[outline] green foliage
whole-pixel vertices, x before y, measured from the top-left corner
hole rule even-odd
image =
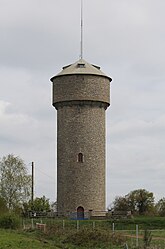
[[[121,235],[119,234],[109,233],[109,231],[101,230],[94,230],[84,229],[80,231],[79,231],[68,236],[64,241],[64,243],[70,243],[78,247],[79,246],[81,246],[87,248],[107,248],[108,245],[118,245],[116,246],[123,245],[125,242],[125,238]]]
[[[18,207],[23,201],[27,200],[30,194],[30,184],[31,178],[27,173],[27,171],[24,163],[23,160],[18,157],[16,157],[13,155],[9,154],[8,156],[2,158],[0,162],[0,196],[4,199],[9,210],[14,210],[14,208]]]
[[[153,212],[154,208],[154,197],[152,192],[148,192],[147,190],[143,189],[140,189],[132,191],[123,197],[116,197],[114,202],[113,203],[113,208],[116,212],[116,210],[125,211],[132,211],[133,214],[136,214],[143,215],[148,213],[149,214]]]
[[[33,202],[30,200],[27,202],[23,203],[23,212],[26,213],[32,210],[32,211],[39,212],[46,212],[50,210],[50,206],[49,199],[48,199],[44,196],[40,197],[36,197]]]
[[[0,228],[9,229],[14,229],[18,228],[20,223],[19,222],[19,218],[17,217],[13,214],[3,214],[5,215],[1,215],[0,218]]]
[[[17,231],[11,230],[7,230],[1,229],[0,232],[0,249],[6,249],[4,248],[13,249],[42,249],[40,248],[49,249],[59,249],[59,247],[57,247],[50,241],[45,240],[36,236],[36,234],[26,232],[22,233]]]
[[[121,211],[125,211],[129,210],[129,206],[128,201],[126,197],[125,197],[120,196],[116,197],[113,203],[113,209],[116,211],[120,210]]]
[[[45,211],[49,211],[50,209],[49,199],[48,199],[44,196],[42,197],[38,198],[40,197],[35,198],[34,203],[33,201],[33,206],[34,210],[40,212],[41,210],[41,212]]]
[[[8,210],[6,202],[1,196],[0,199],[0,213],[2,214],[7,212]]]
[[[148,246],[150,246],[152,238],[151,231],[148,231],[147,228],[144,232],[144,236],[143,240],[144,244],[144,249],[148,248]]]
[[[154,217],[142,216],[138,216],[131,219],[116,220],[115,223],[115,229],[118,230],[134,230],[137,224],[140,227],[138,228],[144,230],[147,229],[151,229],[149,230],[158,229],[164,229],[165,227],[165,218],[161,217]],[[107,220],[107,224],[109,224],[109,227],[112,227],[112,223],[114,223],[114,221],[113,220],[109,220],[108,222]]]
[[[165,217],[165,198],[161,198],[163,199],[160,199],[156,205],[156,210],[158,214],[159,215],[163,217],[164,215]]]
[[[139,214],[140,215],[148,213],[153,210],[154,206],[154,198],[153,193],[148,191],[144,189],[138,189],[140,190],[135,190],[129,193],[128,198],[130,201],[131,205],[135,212],[137,211]]]
[[[46,229],[46,233],[41,231],[33,229],[29,229],[31,222],[31,218],[28,225],[27,220],[23,223],[27,225],[27,229],[22,232],[19,230],[15,231],[7,230],[0,230],[0,249],[6,248],[19,249],[45,248],[82,249],[113,249],[129,249],[137,249],[136,245],[135,230],[135,224],[139,223],[139,245],[138,249],[164,249],[165,247],[165,230],[161,230],[159,229],[165,227],[165,218],[157,217],[139,217],[137,218],[128,220],[118,221],[118,225],[115,221],[115,231],[116,232],[112,233],[112,225],[109,221],[103,220],[95,221],[95,229],[92,228],[93,221],[79,221],[79,231],[77,231],[76,221],[69,220],[65,220],[65,227],[63,227],[63,220],[59,219],[53,219],[43,218],[43,223],[47,224]],[[153,237],[151,241],[151,233],[146,229],[152,229],[152,233]],[[38,220],[39,219],[34,219],[34,225]],[[146,234],[144,234],[144,230],[146,230]],[[117,231],[118,228],[121,231]],[[123,228],[126,231],[122,231]],[[143,235],[145,235],[143,239]]]

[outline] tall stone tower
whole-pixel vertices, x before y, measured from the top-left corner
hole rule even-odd
[[[58,212],[65,214],[69,212],[74,212],[83,216],[84,213],[92,210],[97,211],[105,211],[105,125],[105,112],[110,103],[110,86],[111,78],[105,75],[98,66],[92,65],[88,63],[85,60],[81,59],[73,64],[63,67],[62,71],[50,79],[53,83],[53,105],[57,111],[57,198]]]

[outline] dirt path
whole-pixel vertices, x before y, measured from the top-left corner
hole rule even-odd
[[[161,240],[165,241],[165,238],[161,237],[152,237],[153,240]],[[136,238],[136,235],[130,235],[124,234],[125,237],[132,238]],[[143,235],[139,235],[138,238],[143,239]]]

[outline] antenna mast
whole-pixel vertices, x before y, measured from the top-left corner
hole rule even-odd
[[[80,53],[80,59],[83,59],[83,0],[81,0],[81,40]]]

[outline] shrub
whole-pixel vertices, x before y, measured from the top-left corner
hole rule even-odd
[[[125,238],[122,236],[118,234],[109,233],[108,231],[98,230],[94,230],[85,229],[81,230],[68,236],[63,242],[66,243],[70,243],[76,246],[84,246],[88,248],[96,248],[97,246],[101,246],[101,248],[107,248],[107,245],[123,245],[125,241]]]
[[[15,229],[19,227],[19,221],[18,217],[17,217],[13,214],[4,214],[0,216],[0,228],[9,229]]]

